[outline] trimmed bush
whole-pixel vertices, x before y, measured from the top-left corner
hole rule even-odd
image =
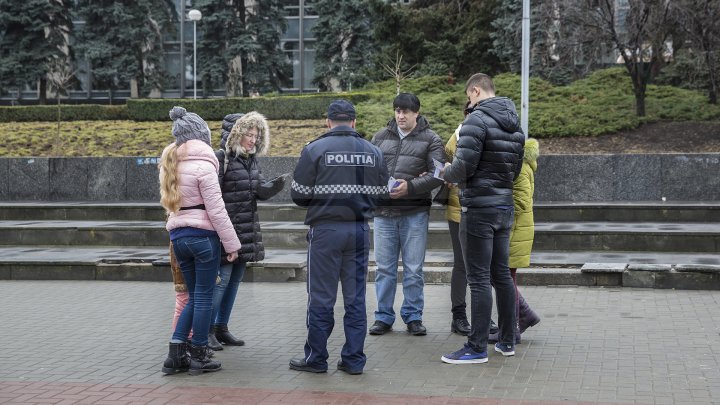
[[[129,119],[140,121],[164,121],[169,120],[169,112],[173,106],[181,106],[192,112],[196,113],[206,120],[220,120],[229,113],[238,112],[259,111],[269,119],[292,119],[296,120],[309,119],[317,119],[325,116],[329,104],[334,100],[340,98],[345,98],[356,104],[369,98],[368,93],[344,93],[340,94],[314,93],[316,94],[250,98],[185,99],[129,99],[127,103]]]
[[[60,121],[71,121],[88,120],[93,121],[124,120],[128,120],[127,107],[123,105],[60,105]],[[45,121],[57,121],[58,105],[37,105],[35,106],[24,106],[0,107],[0,122],[22,122]]]

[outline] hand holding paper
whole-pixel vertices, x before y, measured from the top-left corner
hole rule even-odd
[[[433,177],[443,180],[445,179],[443,177],[445,165],[441,162],[433,158],[434,168]]]

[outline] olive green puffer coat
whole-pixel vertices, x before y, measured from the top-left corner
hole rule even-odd
[[[537,158],[539,155],[539,142],[535,139],[530,138],[525,141],[523,164],[519,177],[514,182],[513,189],[513,193],[515,216],[510,239],[509,268],[516,268],[528,267],[530,264],[530,258],[534,237],[533,197],[534,191],[534,177],[537,167]]]

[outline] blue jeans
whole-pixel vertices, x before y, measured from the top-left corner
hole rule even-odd
[[[498,324],[500,331],[499,342],[514,346],[515,302],[515,287],[508,268],[509,248],[509,238],[514,216],[514,208],[504,209],[490,207],[471,209],[462,213],[460,227],[460,238],[467,275],[467,279],[471,294],[471,332],[468,338],[468,344],[478,352],[486,351],[492,305],[491,281],[495,289],[498,314]]]
[[[428,228],[429,213],[427,211],[418,213],[394,217],[375,216],[374,221],[374,248],[377,267],[375,282],[378,308],[375,312],[375,319],[389,325],[393,324],[395,320],[395,313],[393,307],[397,285],[397,274],[399,254],[402,253],[403,273],[403,301],[400,311],[401,318],[406,324],[412,321],[422,320],[424,304],[424,289],[423,266],[425,258]]]
[[[246,263],[238,260],[234,262],[222,265],[219,273],[220,279],[220,283],[215,286],[213,302],[212,325],[227,325],[229,321],[231,312],[235,301],[240,282],[241,282],[246,268]]]
[[[216,236],[210,237],[183,237],[173,241],[173,248],[184,278],[189,294],[189,299],[179,318],[172,337],[173,341],[186,341],[191,329],[193,329],[192,344],[200,346],[207,346],[212,308],[213,293],[220,263],[220,239]]]
[[[333,222],[313,225],[308,233],[307,286],[308,296],[307,319],[308,336],[304,348],[306,363],[320,369],[327,369],[328,350],[327,341],[334,327],[334,307],[337,297],[338,281],[341,285],[345,312],[343,320],[345,340],[341,353],[342,362],[352,370],[362,370],[365,365],[364,343],[367,329],[367,320],[365,296],[369,249],[369,226],[364,222]]]

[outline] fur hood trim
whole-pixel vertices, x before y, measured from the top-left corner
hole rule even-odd
[[[256,155],[260,156],[265,154],[269,148],[270,138],[269,128],[266,117],[255,111],[251,111],[244,115],[236,121],[231,130],[226,142],[225,148],[226,161],[228,155],[233,154],[237,156],[242,155]],[[258,128],[258,138],[253,149],[249,151],[244,150],[241,145],[241,139],[243,135],[248,132],[252,128]]]
[[[534,138],[528,138],[525,142],[524,151],[524,155],[523,159],[530,164],[533,170],[536,170],[537,160],[539,156],[539,142]]]

